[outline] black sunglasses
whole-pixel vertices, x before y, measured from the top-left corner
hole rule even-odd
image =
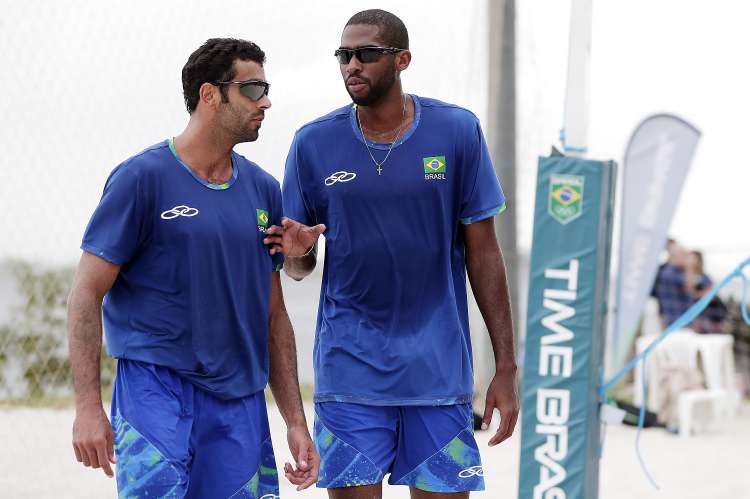
[[[370,63],[378,61],[382,55],[396,53],[405,50],[399,48],[370,46],[372,47],[363,47],[352,49],[339,48],[334,53],[340,64],[349,64],[349,63],[354,55],[361,63]]]
[[[251,100],[256,101],[260,99],[265,95],[267,96],[269,92],[270,86],[268,82],[260,80],[250,79],[251,80],[235,81],[222,81],[214,82],[214,85],[224,85],[235,84],[239,85],[239,89],[240,93]]]

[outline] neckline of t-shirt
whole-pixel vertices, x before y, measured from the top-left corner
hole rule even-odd
[[[420,99],[415,94],[405,94],[410,96],[414,102],[415,112],[414,120],[410,127],[396,142],[393,146],[394,149],[408,140],[416,130],[421,120],[421,106]],[[352,104],[350,112],[350,122],[356,139],[365,145],[362,134],[357,123],[356,108],[356,104]],[[373,149],[387,150],[391,147],[391,143],[380,143],[367,140],[366,144]]]
[[[238,169],[234,157],[234,152],[231,153],[232,171],[232,177],[227,182],[220,184],[211,183],[196,175],[190,167],[182,161],[178,154],[174,145],[174,138],[170,137],[166,142],[175,160],[197,181],[202,185],[212,190],[225,190],[229,188],[234,184],[238,177]]]

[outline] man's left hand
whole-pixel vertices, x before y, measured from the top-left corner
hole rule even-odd
[[[501,417],[500,425],[496,433],[489,442],[489,446],[494,446],[504,441],[512,435],[516,425],[519,411],[519,403],[516,385],[516,371],[513,369],[506,371],[497,371],[487,391],[486,402],[482,426],[484,430],[488,427],[491,421],[494,409],[498,409]]]
[[[320,464],[320,458],[316,451],[306,426],[297,426],[288,428],[287,437],[290,451],[295,460],[296,468],[287,462],[284,466],[285,476],[292,484],[297,486],[298,491],[305,489],[317,482]]]
[[[288,257],[298,257],[302,256],[312,247],[316,244],[319,237],[326,229],[326,225],[320,224],[310,227],[288,218],[284,217],[281,226],[274,225],[268,228],[263,243],[270,248],[268,252],[272,255],[278,253],[282,253]]]

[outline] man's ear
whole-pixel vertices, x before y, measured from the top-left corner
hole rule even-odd
[[[212,108],[216,108],[221,101],[220,87],[209,83],[203,83],[199,89],[199,103],[203,103],[207,107]]]
[[[411,60],[411,54],[409,50],[407,50],[397,53],[396,60],[396,69],[400,72],[406,70],[410,64]]]

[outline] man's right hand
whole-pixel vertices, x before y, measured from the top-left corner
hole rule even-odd
[[[89,408],[76,410],[76,416],[73,426],[73,446],[76,459],[87,467],[102,468],[106,475],[110,477],[114,476],[111,464],[115,464],[114,447],[114,433],[102,405]]]
[[[320,235],[326,230],[326,226],[322,224],[310,227],[288,218],[284,217],[282,220],[282,227],[276,226],[271,226],[266,233],[267,235],[263,242],[270,247],[270,252],[272,255],[280,252],[289,257],[297,257],[305,255],[317,242]]]

